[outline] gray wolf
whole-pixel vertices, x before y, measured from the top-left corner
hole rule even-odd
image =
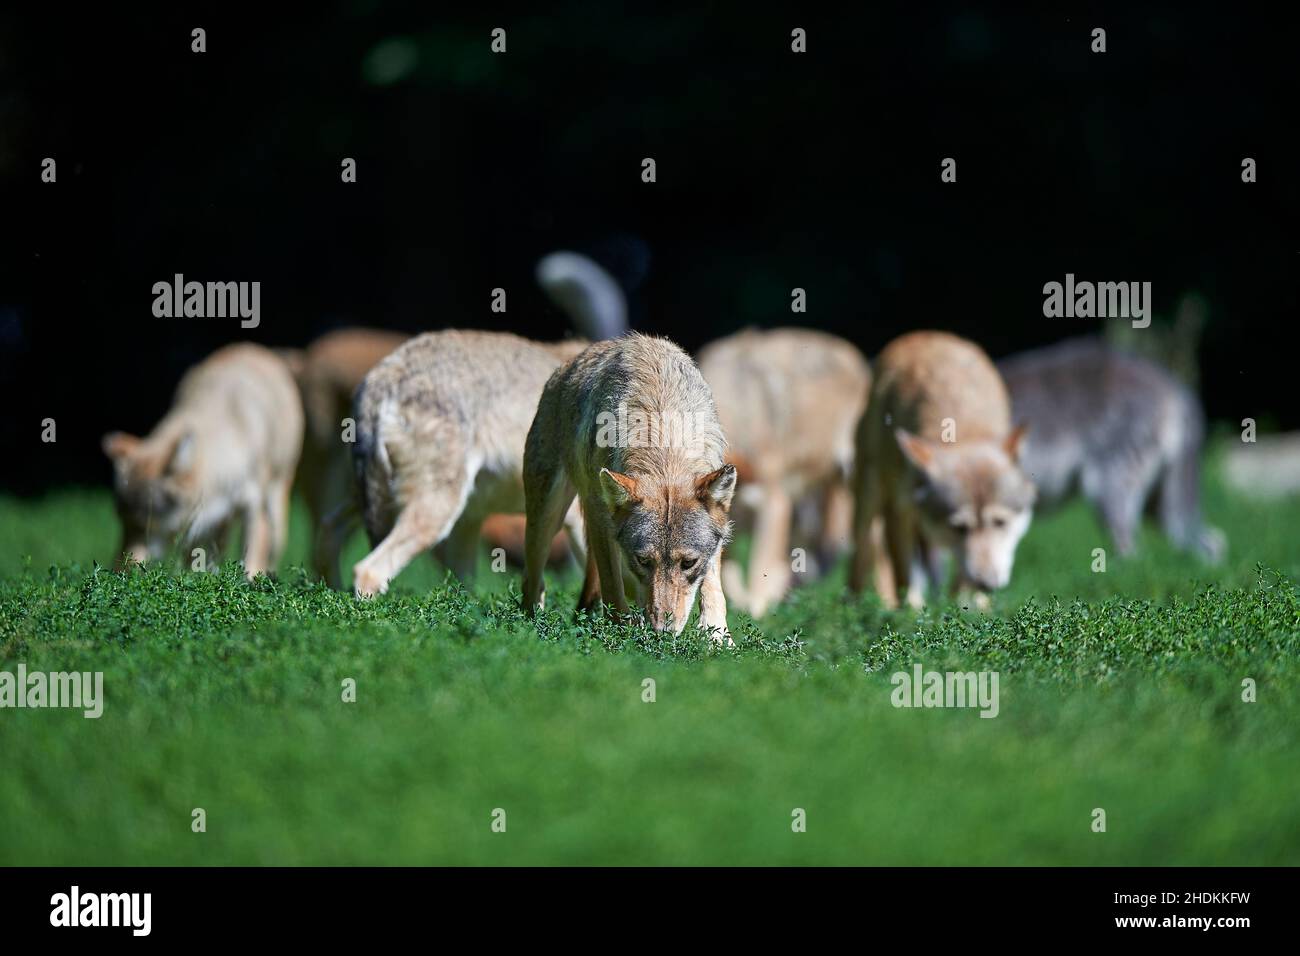
[[[588,535],[587,569],[580,606],[593,609],[599,601],[620,615],[628,612],[630,596],[644,610],[655,630],[681,633],[699,592],[701,625],[717,641],[729,640],[719,563],[730,529],[728,514],[736,485],[736,468],[724,462],[726,444],[708,385],[688,355],[668,340],[634,334],[594,344],[554,373],[544,388],[523,454],[526,516],[524,603],[532,611],[544,602],[543,568],[546,549],[576,497],[580,501]]]
[[[1204,434],[1203,412],[1193,393],[1153,362],[1115,350],[1097,338],[1081,337],[1002,359],[997,366],[1009,389],[1015,418],[1030,424],[1021,464],[1037,485],[1041,503],[1051,506],[1080,491],[1096,510],[1120,554],[1132,553],[1143,512],[1151,505],[1166,535],[1175,545],[1215,562],[1222,557],[1226,543],[1222,533],[1203,524],[1199,508],[1200,455]]]
[[[382,360],[364,377],[353,404],[358,436],[353,451],[364,522],[374,549],[354,567],[354,590],[362,597],[386,591],[392,579],[419,553],[441,544],[445,562],[462,581],[471,581],[477,564],[481,524],[490,513],[523,511],[522,463],[525,441],[544,384],[560,363],[585,348],[585,341],[540,344],[508,333],[448,330],[417,335]],[[581,542],[581,519],[576,510],[569,515],[570,541]]]

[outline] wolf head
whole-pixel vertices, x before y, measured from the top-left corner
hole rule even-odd
[[[119,432],[110,433],[103,438],[102,447],[114,466],[114,489],[118,514],[123,526],[123,552],[140,562],[163,556],[171,545],[190,532],[193,519],[200,505],[200,490],[195,479],[195,438],[193,432],[185,431],[166,439],[143,439]]]
[[[915,495],[924,535],[936,544],[954,550],[965,578],[979,588],[991,591],[1009,584],[1016,548],[1030,523],[1037,490],[1018,464],[1026,426],[1020,425],[1004,441],[979,441],[963,443],[943,443],[921,438],[901,428],[894,430],[898,445],[921,479]]]
[[[684,628],[702,579],[719,554],[730,533],[728,515],[736,484],[736,468],[728,463],[721,468],[682,480],[669,480],[650,475],[631,476],[602,469],[600,475],[601,492],[613,518],[618,551],[614,558],[622,562],[624,579],[635,584],[638,605],[645,609],[654,629],[679,634]]]

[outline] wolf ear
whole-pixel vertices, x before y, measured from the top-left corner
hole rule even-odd
[[[626,475],[610,471],[607,467],[600,470],[600,480],[602,496],[607,504],[613,511],[639,502],[636,480]]]
[[[1023,449],[1023,442],[1029,426],[1027,422],[1020,422],[1012,431],[1003,442],[1003,448],[1012,461],[1018,463]]]
[[[140,445],[140,438],[118,431],[105,434],[101,441],[101,446],[106,456],[112,459],[115,463],[123,460],[130,456]]]
[[[171,474],[182,474],[192,470],[194,463],[194,457],[195,439],[193,431],[187,429],[177,440],[171,452],[167,462],[166,471]]]
[[[696,482],[697,497],[704,503],[716,505],[725,511],[729,509],[737,483],[737,470],[734,464],[729,463],[716,470],[699,477]]]
[[[928,470],[933,462],[935,453],[933,443],[900,427],[895,429],[895,436],[900,449],[911,464],[923,472]]]

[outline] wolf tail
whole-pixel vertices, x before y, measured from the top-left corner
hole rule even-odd
[[[364,379],[354,395],[353,414],[356,425],[355,441],[352,446],[353,463],[356,480],[353,485],[356,495],[354,506],[361,515],[372,544],[376,545],[383,535],[376,509],[382,497],[375,494],[379,486],[391,484],[393,471],[384,442],[384,423],[386,403],[366,394],[366,383]]]
[[[622,288],[612,275],[591,259],[578,253],[561,251],[549,254],[539,261],[536,271],[537,281],[549,298],[568,315],[579,333],[592,341],[617,337],[628,330],[627,303]]]
[[[1166,463],[1159,490],[1159,517],[1166,535],[1179,547],[1196,552],[1212,564],[1221,561],[1226,551],[1226,539],[1221,531],[1203,524],[1199,504],[1201,455],[1204,433],[1203,417],[1198,402],[1188,393],[1182,402],[1179,438]]]

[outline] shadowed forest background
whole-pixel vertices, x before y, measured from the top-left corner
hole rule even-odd
[[[1297,312],[1296,74],[1291,35],[1277,20],[1210,16],[1158,4],[1103,15],[1068,9],[1010,13],[969,7],[808,15],[795,5],[661,12],[570,2],[545,15],[524,10],[342,1],[293,15],[121,7],[95,12],[0,11],[0,399],[0,436],[23,465],[5,470],[0,487],[27,494],[55,484],[107,484],[98,437],[114,427],[143,433],[164,413],[181,372],[219,345],[239,338],[291,346],[348,323],[417,331],[459,325],[562,338],[568,326],[533,283],[535,260],[558,247],[586,252],[614,271],[629,293],[634,328],[671,336],[689,350],[746,325],[804,324],[844,334],[872,357],[891,336],[916,327],[944,327],[979,341],[994,356],[1105,327],[1106,321],[1043,318],[1042,285],[1072,272],[1082,281],[1152,281],[1156,317],[1146,344],[1156,343],[1185,292],[1203,295],[1208,319],[1197,340],[1202,394],[1211,420],[1259,419],[1261,431],[1300,426],[1291,342]],[[235,320],[154,319],[151,286],[177,273],[202,281],[261,281],[262,326],[245,332]],[[790,289],[807,290],[808,313],[790,314]],[[807,29],[808,53],[791,53],[790,30]],[[41,160],[57,159],[58,183],[40,183]],[[1242,184],[1241,159],[1257,159],[1259,182]],[[1090,53],[1091,29],[1106,28],[1108,52]],[[342,158],[357,159],[358,183],[340,182]],[[957,159],[958,182],[940,183],[942,158]],[[492,288],[507,289],[508,312],[489,310]],[[193,27],[207,30],[207,53],[190,52]],[[507,53],[490,52],[490,31],[507,30]],[[57,444],[39,441],[45,417],[57,420]],[[642,158],[656,159],[658,182],[641,182]]]

